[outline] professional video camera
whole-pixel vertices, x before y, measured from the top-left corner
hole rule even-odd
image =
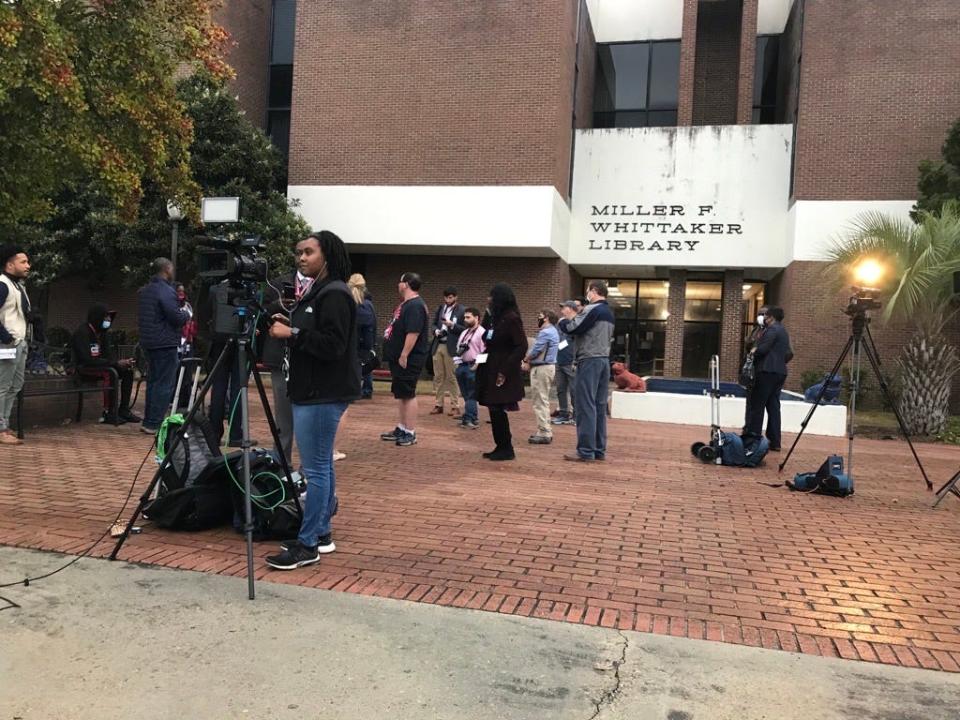
[[[212,330],[216,335],[232,337],[242,336],[249,331],[248,317],[260,309],[259,296],[259,283],[267,280],[268,271],[267,260],[259,255],[265,248],[263,241],[258,237],[232,239],[224,237],[206,238],[198,238],[198,243],[201,247],[198,253],[198,274],[201,278],[220,282],[211,289],[212,305]]]
[[[874,296],[875,291],[869,288],[862,288],[854,286],[852,289],[854,294],[850,299],[848,305],[843,312],[852,318],[860,318],[865,316],[866,312],[880,309],[882,305]]]
[[[201,247],[198,254],[198,275],[203,278],[219,280],[228,279],[232,282],[264,282],[267,278],[267,261],[258,255],[266,248],[261,238],[254,236],[234,239],[224,237],[200,237],[197,242]]]

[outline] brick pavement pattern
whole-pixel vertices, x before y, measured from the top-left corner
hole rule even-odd
[[[589,466],[562,462],[561,455],[572,447],[574,427],[557,427],[553,446],[519,446],[517,463],[487,463],[478,454],[492,447],[489,430],[461,431],[446,417],[423,417],[419,445],[404,449],[378,440],[376,434],[393,426],[395,407],[378,384],[376,400],[351,407],[337,444],[349,457],[337,465],[341,509],[333,524],[338,549],[315,566],[288,573],[267,570],[262,560],[276,545],[257,544],[257,579],[436,604],[906,666],[960,671],[960,558],[960,505],[950,498],[935,511],[902,441],[857,440],[857,495],[847,500],[794,493],[762,484],[776,482],[776,455],[769,456],[765,467],[753,471],[700,464],[689,455],[689,443],[707,437],[703,428],[611,421],[609,462]],[[32,431],[25,446],[0,448],[0,544],[76,553],[88,546],[114,518],[150,440],[133,429],[87,424]],[[163,531],[144,523],[144,533],[130,537],[120,559],[240,577],[245,573],[244,540],[227,528],[194,534]],[[817,468],[826,454],[844,449],[844,439],[805,437],[787,471]],[[960,451],[953,447],[921,445],[919,449],[934,482],[943,482],[957,467]],[[512,421],[517,439],[535,430],[528,402]],[[256,403],[252,436],[269,437]],[[104,558],[113,546],[105,540],[91,554]],[[71,569],[51,582],[68,589]],[[148,479],[145,474],[138,483],[135,501]]]

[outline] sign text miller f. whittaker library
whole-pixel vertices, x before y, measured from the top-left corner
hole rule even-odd
[[[590,250],[653,251],[695,251],[700,241],[672,236],[709,235],[743,235],[742,223],[716,222],[713,205],[700,205],[696,206],[657,204],[653,205],[621,205],[591,205],[591,218],[617,218],[609,220],[591,220],[590,225],[593,235],[603,234],[607,237],[591,237],[588,241]],[[609,235],[654,235],[671,236],[669,240],[614,237]]]

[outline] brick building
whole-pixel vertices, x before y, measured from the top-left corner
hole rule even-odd
[[[345,238],[375,297],[383,323],[394,306],[396,277],[408,268],[424,275],[427,302],[436,303],[444,286],[455,284],[467,304],[481,304],[492,282],[504,280],[516,289],[525,320],[531,325],[538,309],[582,292],[587,278],[607,278],[617,319],[615,350],[640,373],[704,376],[709,355],[720,352],[725,376],[733,374],[757,306],[765,301],[784,305],[797,354],[790,385],[796,388],[802,370],[827,368],[848,334],[844,299],[820,278],[825,250],[853,217],[866,210],[905,214],[915,198],[918,161],[937,157],[948,127],[960,113],[960,3],[950,0],[905,4],[895,0],[483,0],[326,0],[232,0],[220,16],[237,41],[232,56],[240,102],[289,156],[289,193],[313,228],[329,228]],[[890,357],[901,334],[876,327],[882,352]]]

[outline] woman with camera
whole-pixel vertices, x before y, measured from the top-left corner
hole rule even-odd
[[[484,325],[485,354],[479,356],[475,361],[478,367],[476,380],[477,401],[489,409],[493,435],[496,446],[492,452],[484,453],[482,457],[495,461],[507,461],[515,459],[515,455],[507,412],[519,410],[519,403],[524,394],[521,364],[527,349],[527,342],[513,289],[505,283],[497,283],[491,290],[488,298],[489,316]]]
[[[319,555],[335,551],[331,530],[331,518],[335,505],[334,441],[339,423],[349,403],[360,397],[360,373],[357,357],[357,307],[346,281],[350,274],[350,259],[342,240],[332,232],[322,231],[302,239],[296,246],[297,266],[308,282],[289,317],[281,313],[273,316],[269,334],[286,342],[289,355],[289,373],[287,388],[293,411],[294,432],[308,488],[299,538],[282,543],[282,554],[268,557],[267,564],[275,569],[290,570],[318,562]]]

